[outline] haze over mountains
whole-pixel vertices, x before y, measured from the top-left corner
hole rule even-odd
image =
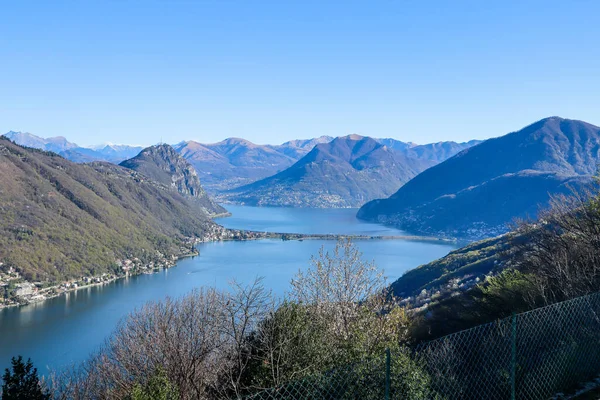
[[[443,237],[482,238],[507,232],[514,218],[534,217],[553,195],[590,187],[600,159],[600,128],[585,122],[552,117],[541,120],[518,131],[480,143],[475,141],[464,143],[445,142],[423,145],[351,135],[332,139],[328,137],[287,142],[281,145],[257,145],[242,139],[230,139],[214,144],[183,142],[174,147],[165,144],[148,147],[119,165],[103,162],[77,164],[55,155],[84,154],[81,148],[62,137],[45,139],[28,134],[10,131],[0,143],[2,238],[0,258],[23,267],[33,277],[63,277],[86,268],[89,273],[106,269],[108,261],[127,254],[137,254],[144,249],[155,249],[172,254],[186,237],[205,235],[216,228],[209,218],[226,213],[204,190],[200,176],[211,176],[216,189],[220,179],[227,182],[250,180],[249,184],[220,192],[222,199],[245,204],[304,207],[360,207],[358,218],[390,224],[411,232]],[[124,155],[137,150],[133,146],[112,146],[89,151]],[[8,138],[50,151],[39,151],[14,145]],[[32,247],[50,255],[45,261],[27,250]],[[255,177],[278,169],[282,171],[254,182]],[[195,171],[194,164],[202,169],[203,175]],[[94,261],[84,258],[93,254]]]
[[[105,144],[88,148],[79,146],[77,144],[70,142],[65,138],[61,136],[49,138],[46,139],[26,132],[17,132],[11,131],[3,135],[14,142],[22,146],[34,148],[54,152],[74,162],[80,163],[98,161],[107,161],[113,163],[118,163],[124,160],[135,156],[144,148],[140,146]]]
[[[444,142],[421,145],[390,139],[373,139],[352,135],[335,139],[325,136],[313,139],[289,141],[280,145],[259,145],[243,139],[231,138],[214,144],[204,144],[192,141],[182,142],[174,146],[175,151],[147,158],[148,154],[131,161],[131,167],[167,185],[181,185],[186,176],[193,180],[192,187],[201,185],[221,201],[264,206],[321,207],[361,207],[358,218],[390,224],[411,232],[446,237],[481,238],[506,232],[515,218],[535,217],[552,195],[587,187],[600,159],[598,134],[599,128],[584,122],[552,117],[537,122],[517,132],[483,142],[473,141],[464,143]],[[43,139],[27,133],[9,132],[6,136],[25,145],[53,151],[76,162],[89,162],[101,159],[117,163],[137,155],[141,149],[133,146],[105,146],[94,149],[82,148],[62,137]],[[209,215],[221,214],[223,210],[203,193],[198,200]],[[186,174],[190,165],[197,170],[196,178]],[[167,170],[179,176],[177,184]]]
[[[26,132],[20,132],[10,131],[3,135],[4,136],[18,144],[23,146],[40,149],[57,153],[67,150],[73,149],[79,147],[75,144],[67,141],[67,139],[61,136],[46,138],[39,137]]]
[[[176,151],[195,167],[203,186],[212,195],[255,182],[274,175],[291,166],[311,151],[315,145],[331,142],[334,138],[329,136],[321,136],[316,138],[292,140],[278,145],[259,145],[240,138],[229,138],[217,143],[205,144],[194,141],[186,141],[173,145]],[[115,145],[111,144],[86,148],[68,142],[63,138],[65,145],[50,147],[45,143],[55,139],[44,139],[28,133],[10,132],[5,135],[17,143],[26,146],[54,151],[72,161],[81,163],[85,162],[104,161],[119,163],[136,155],[143,149],[139,146]],[[479,142],[473,141],[465,143],[443,142],[421,145],[389,138],[374,140],[408,157],[437,163]],[[328,206],[336,206],[333,202]]]
[[[194,141],[182,142],[173,147],[200,172],[201,181],[211,190],[215,191],[228,189],[272,175],[294,163],[294,158],[267,145],[257,145],[244,139],[236,138],[230,138],[214,144],[202,144]]]
[[[339,137],[328,143],[317,144],[309,153],[289,168],[273,176],[228,192],[227,198],[235,202],[254,205],[309,207],[357,207],[371,199],[393,193],[396,189],[420,172],[434,164],[434,162],[407,157],[400,152],[395,151],[373,139],[356,135],[351,135],[344,137]]]
[[[600,158],[600,128],[585,122],[554,117],[550,117],[537,122],[520,130],[498,138],[491,139],[462,152],[440,164],[423,172],[386,199],[375,200],[366,204],[359,210],[358,217],[366,220],[384,222],[407,230],[434,235],[455,236],[478,238],[506,232],[513,218],[535,217],[540,207],[547,205],[551,194],[568,193],[573,189],[578,190],[590,184]]]
[[[387,146],[391,149],[401,152],[409,157],[422,160],[432,161],[438,163],[443,161],[453,156],[463,150],[476,145],[482,142],[481,140],[473,140],[460,143],[452,141],[445,141],[420,145],[409,142],[404,142],[388,138],[386,139],[376,139],[378,142]]]

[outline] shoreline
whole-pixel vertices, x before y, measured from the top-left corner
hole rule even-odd
[[[323,240],[339,240],[348,239],[358,241],[385,240],[400,240],[429,242],[452,243],[456,240],[426,236],[410,235],[369,235],[347,234],[313,234],[269,232],[233,229],[221,227],[219,239],[208,237],[195,239],[195,246],[201,243],[240,241],[238,242],[257,240],[275,239],[284,241]],[[12,304],[0,304],[0,310],[16,307],[20,307],[39,303],[86,288],[90,288],[117,281],[124,278],[145,274],[153,274],[177,266],[177,261],[187,258],[198,256],[201,252],[197,251],[183,254],[166,256],[164,260],[165,265],[148,269],[149,263],[135,273],[126,272],[122,275],[111,276],[106,278],[102,275],[102,281],[89,283],[68,288],[32,301],[20,302]],[[59,290],[63,286],[72,284],[73,280],[60,282],[52,286],[41,289],[41,291],[52,290]],[[99,277],[82,277],[82,279],[95,280]]]
[[[456,239],[442,238],[429,236],[409,235],[371,235],[349,234],[313,234],[291,233],[268,232],[250,231],[239,231],[242,233],[247,233],[254,236],[242,239],[237,238],[229,239],[224,239],[221,241],[240,241],[251,240],[270,239],[293,240],[337,240],[341,239],[360,240],[394,240],[417,241],[431,242],[452,243],[458,242]]]

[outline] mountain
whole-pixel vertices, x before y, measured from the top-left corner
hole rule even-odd
[[[432,161],[436,163],[440,163],[464,150],[482,142],[478,140],[472,140],[468,142],[464,142],[460,143],[451,141],[438,142],[420,145],[410,142],[404,142],[394,139],[387,138],[383,139],[374,139],[392,149],[400,152],[409,157],[424,160]]]
[[[94,147],[92,150],[106,161],[114,163],[119,163],[127,159],[133,158],[143,150],[144,146],[117,145],[112,144],[107,144],[103,145]],[[79,148],[74,150],[81,152],[85,154],[88,149]]]
[[[177,255],[189,247],[194,238],[204,238],[218,228],[198,205],[165,185],[148,179],[136,171],[107,163],[75,164],[53,153],[21,147],[4,138],[0,138],[0,261],[2,268],[14,267],[28,280],[56,281],[116,271],[117,261],[136,257],[147,261],[152,260],[160,253],[166,256]]]
[[[11,131],[3,135],[17,144],[22,146],[54,152],[74,162],[80,163],[98,161],[107,161],[113,163],[117,163],[133,157],[142,150],[142,146],[115,145],[110,144],[99,146],[93,148],[81,147],[74,143],[69,142],[67,139],[61,136],[49,138],[44,138],[25,132],[17,132]]]
[[[356,207],[371,199],[392,193],[399,187],[420,172],[430,166],[430,162],[409,158],[378,143],[373,139],[356,135],[335,138],[332,142],[318,144],[305,156],[289,168],[273,176],[227,192],[227,198],[232,201],[255,205],[291,206],[300,207]]]
[[[409,149],[418,145],[412,142],[405,142],[390,138],[382,138],[378,139],[374,139],[381,144],[386,146],[391,149],[401,152],[405,152]]]
[[[182,142],[173,147],[179,153],[199,171],[202,182],[211,191],[225,190],[264,178],[292,165],[297,160],[266,145],[258,145],[246,140],[237,138],[230,138],[214,144],[203,144],[193,141]]]
[[[104,161],[110,162],[116,164],[133,157],[139,153],[144,148],[140,146],[116,145],[105,145],[94,149],[90,148],[78,147],[72,148],[59,152],[60,155],[74,162],[83,163],[83,162]]]
[[[61,136],[48,138],[47,139],[25,132],[17,132],[11,131],[3,135],[3,136],[22,146],[60,153],[62,151],[68,150],[79,147],[75,144],[67,141],[67,139]]]
[[[67,159],[73,162],[80,163],[85,163],[99,161],[106,161],[115,163],[115,162],[108,160],[101,154],[92,149],[76,147],[76,148],[60,151],[58,154]]]
[[[192,165],[176,152],[174,148],[167,144],[162,144],[143,149],[138,155],[131,159],[121,162],[120,166],[133,170],[148,177],[153,180],[171,188],[181,194],[194,200],[194,202],[201,206],[205,213],[212,216],[222,215],[228,213],[225,209],[213,201],[206,193],[202,187],[196,171]]]
[[[434,235],[474,238],[480,238],[506,232],[513,218],[535,218],[540,207],[546,205],[552,194],[569,192],[572,186],[577,191],[590,183],[600,157],[600,128],[581,121],[550,117],[537,122],[520,130],[498,138],[491,139],[465,150],[442,163],[425,171],[410,181],[387,199],[375,200],[364,205],[359,211],[357,216],[362,219],[387,223],[406,230]]]
[[[335,138],[328,136],[319,136],[321,137],[310,139],[300,139],[288,141],[280,145],[274,145],[269,147],[292,158],[295,160],[299,160],[299,159],[307,154],[318,144],[326,143],[330,142]]]
[[[407,156],[419,159],[432,161],[438,163],[442,162],[450,158],[464,150],[483,142],[479,140],[470,140],[472,141],[458,143],[453,141],[438,142],[422,145],[417,145],[407,148],[404,152]]]

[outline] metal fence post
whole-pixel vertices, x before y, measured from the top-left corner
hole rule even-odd
[[[391,353],[389,348],[387,348],[386,351],[386,365],[385,386],[385,400],[389,400],[390,398],[390,380],[391,358]]]
[[[516,351],[517,329],[517,317],[514,312],[512,315],[512,327],[511,342],[512,346],[511,369],[511,399],[514,400],[516,399]]]

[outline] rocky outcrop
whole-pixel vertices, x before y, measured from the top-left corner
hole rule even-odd
[[[225,209],[210,198],[201,185],[197,172],[193,166],[181,156],[170,145],[164,144],[149,147],[141,151],[136,157],[122,162],[120,165],[129,169],[136,171],[149,178],[170,187],[185,196],[192,199],[199,204],[209,215],[214,216],[222,215],[228,213]]]

